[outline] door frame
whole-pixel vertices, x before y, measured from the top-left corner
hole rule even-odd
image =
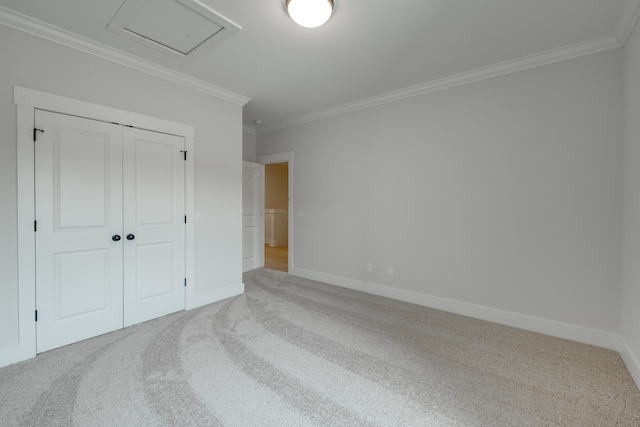
[[[257,162],[263,165],[287,162],[288,166],[288,244],[288,272],[291,273],[294,267],[294,219],[296,216],[294,212],[294,152],[292,151],[272,154],[257,157]],[[264,194],[265,190],[263,184],[262,193],[263,204],[262,208],[264,211]],[[261,242],[264,242],[264,226],[261,238]],[[264,265],[264,250],[262,256],[262,265]]]
[[[33,140],[35,109],[43,110],[90,119],[114,123],[183,137],[188,154],[185,167],[185,212],[188,218],[194,218],[194,146],[195,130],[194,126],[87,102],[26,88],[14,86],[14,102],[17,107],[17,157],[18,241],[18,316],[19,332],[18,343],[14,346],[0,350],[0,366],[35,357],[36,353],[36,336],[35,313],[36,308],[35,259],[35,242],[34,229],[35,213],[34,144]],[[187,220],[185,250],[185,272],[187,283],[193,283],[194,271],[194,220]],[[194,286],[186,286],[186,310],[198,306],[195,302]]]

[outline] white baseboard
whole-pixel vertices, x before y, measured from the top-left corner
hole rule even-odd
[[[349,278],[294,267],[290,270],[290,274],[296,276],[329,284],[406,302],[505,325],[557,337],[567,339],[618,351],[620,342],[620,336],[614,333],[592,329],[517,313],[425,294]]]
[[[36,351],[35,340],[31,343],[20,343],[0,349],[0,368],[25,360],[32,358],[36,356]]]
[[[187,310],[188,310],[206,305],[239,295],[243,294],[245,290],[245,286],[243,282],[238,284],[230,285],[201,294],[194,295],[193,298],[187,306]]]
[[[626,341],[624,337],[620,337],[619,352],[623,360],[635,382],[640,390],[640,360],[631,350]]]

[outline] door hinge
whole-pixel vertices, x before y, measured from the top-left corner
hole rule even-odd
[[[35,143],[36,139],[37,132],[41,132],[44,133],[44,130],[39,129],[35,128],[33,130],[33,140]]]
[[[34,220],[34,232],[37,232],[37,220]]]
[[[38,319],[38,310],[35,310],[35,320],[37,323]]]
[[[184,281],[184,285],[186,288],[187,284],[187,280],[185,277]]]
[[[185,162],[187,159],[187,151],[183,150],[182,150],[179,152],[183,153],[184,159]]]

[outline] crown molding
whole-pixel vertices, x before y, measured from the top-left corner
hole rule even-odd
[[[546,65],[623,46],[615,35],[609,35],[531,55],[447,77],[418,85],[353,102],[308,114],[298,116],[257,130],[257,134],[261,134],[339,115],[405,99],[491,78]]]
[[[243,131],[244,133],[248,133],[254,135],[258,134],[257,133],[255,128],[247,125],[243,125]]]
[[[168,68],[137,57],[81,36],[0,6],[0,24],[8,26],[28,33],[78,50],[163,79],[224,100],[242,106],[249,102],[250,98],[244,96]]]
[[[618,20],[614,33],[616,37],[622,45],[624,45],[640,15],[640,0],[627,0],[626,3]]]

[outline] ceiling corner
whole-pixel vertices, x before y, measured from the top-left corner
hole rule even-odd
[[[618,19],[614,33],[619,42],[624,45],[640,15],[640,0],[627,0],[625,5]]]

